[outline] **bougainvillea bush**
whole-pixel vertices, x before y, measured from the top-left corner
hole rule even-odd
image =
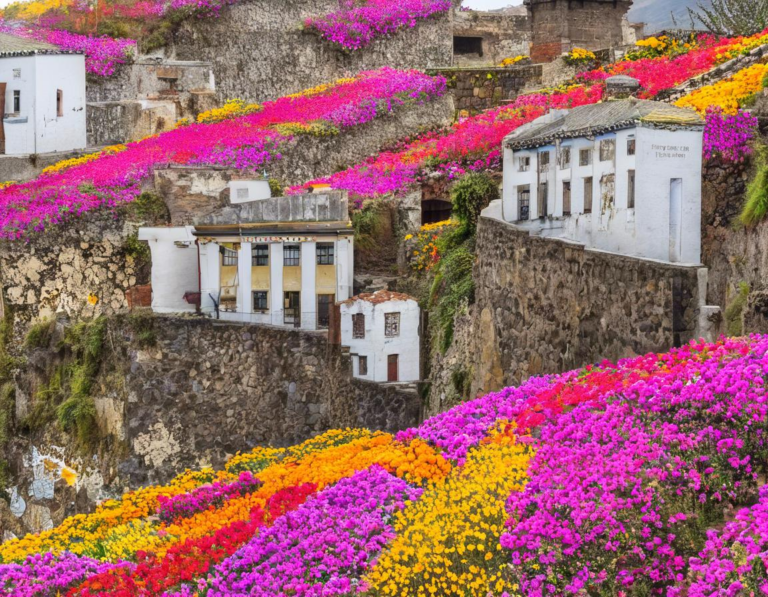
[[[112,206],[133,200],[140,194],[141,184],[150,176],[157,165],[171,164],[228,166],[243,170],[260,170],[267,163],[281,158],[280,148],[288,141],[300,134],[337,134],[341,130],[364,124],[405,104],[427,102],[446,93],[446,83],[442,77],[430,77],[416,71],[401,71],[385,68],[362,73],[357,76],[264,104],[260,109],[242,116],[217,122],[192,124],[126,145],[121,151],[105,153],[97,158],[63,169],[52,170],[32,182],[10,186],[0,190],[0,233],[4,237],[18,238],[48,225],[102,206]]]
[[[544,377],[467,402],[396,435],[364,430],[334,430],[290,448],[259,448],[233,457],[222,471],[185,472],[167,485],[143,488],[97,507],[93,513],[69,518],[51,530],[0,544],[0,596],[220,597],[265,596],[531,596],[634,595],[759,597],[768,591],[768,335],[707,343],[695,342],[665,354],[653,354]],[[179,506],[173,514],[160,516],[171,502]]]

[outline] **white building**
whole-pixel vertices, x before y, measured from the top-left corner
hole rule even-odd
[[[353,377],[376,382],[413,382],[421,380],[420,361],[420,309],[417,301],[408,295],[386,291],[379,291],[372,294],[362,294],[340,303],[341,333],[341,343],[350,349],[353,362]]]
[[[152,257],[152,309],[163,314],[199,310],[212,318],[247,323],[258,323],[312,330],[328,328],[331,309],[336,302],[348,299],[352,295],[354,260],[354,245],[346,195],[338,192],[271,198],[247,202],[241,197],[239,202],[201,219],[189,227],[139,229],[139,239],[149,241]]]
[[[504,140],[503,218],[543,236],[566,238],[590,247],[622,254],[676,263],[698,264],[701,260],[701,194],[703,121],[695,112],[658,102],[629,99],[552,112],[516,130]]]
[[[84,55],[67,52],[51,44],[0,33],[0,98],[4,98],[2,126],[0,130],[0,154],[13,155],[25,155],[82,149],[86,147],[86,79]]]

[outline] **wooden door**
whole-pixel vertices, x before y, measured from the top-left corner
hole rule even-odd
[[[567,216],[571,215],[571,181],[563,181],[563,215]]]
[[[6,154],[5,145],[4,117],[5,115],[5,104],[6,90],[7,84],[3,82],[0,85],[0,154]]]
[[[398,355],[388,355],[388,382],[395,382],[399,381],[399,360]]]

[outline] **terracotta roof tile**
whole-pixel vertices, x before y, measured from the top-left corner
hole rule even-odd
[[[349,305],[359,301],[363,301],[375,304],[379,304],[391,301],[399,300],[400,301],[416,300],[415,298],[407,294],[394,292],[387,290],[380,290],[374,293],[363,293],[353,297],[345,301],[342,301],[338,304],[345,304]]]

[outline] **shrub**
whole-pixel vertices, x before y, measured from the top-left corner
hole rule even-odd
[[[743,282],[739,285],[739,290],[737,296],[728,306],[725,311],[724,316],[726,324],[726,334],[731,337],[736,336],[741,336],[743,333],[743,314],[750,292],[750,288],[747,283]]]
[[[451,194],[453,209],[453,215],[465,226],[467,236],[474,234],[481,211],[492,201],[499,198],[499,191],[498,186],[490,176],[484,173],[470,173],[461,178],[453,187]]]
[[[762,148],[759,152],[757,172],[748,185],[745,205],[740,216],[740,221],[744,224],[750,226],[755,225],[763,221],[768,213],[768,159],[766,159],[766,148]]]
[[[25,341],[25,347],[33,349],[47,347],[50,343],[50,342],[55,325],[55,320],[46,320],[35,323],[31,326],[27,334]]]

